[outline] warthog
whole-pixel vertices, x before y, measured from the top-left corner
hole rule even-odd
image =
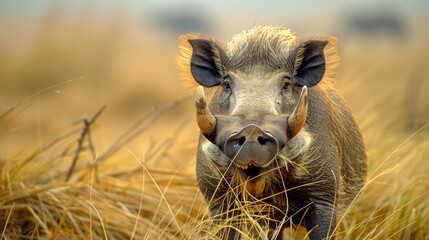
[[[239,239],[246,229],[265,229],[269,238],[281,238],[281,229],[291,224],[305,226],[311,239],[322,239],[331,237],[337,223],[337,217],[353,200],[364,184],[366,173],[366,156],[363,141],[357,124],[348,106],[333,86],[332,73],[338,62],[336,55],[336,39],[331,37],[321,37],[298,39],[286,28],[266,26],[254,28],[237,35],[225,46],[208,36],[196,35],[185,35],[180,37],[179,63],[184,77],[198,85],[196,95],[196,119],[201,132],[198,148],[196,173],[199,187],[209,204],[211,216],[219,226],[218,237],[228,239]],[[203,87],[214,89],[211,101],[207,103]],[[242,220],[250,216],[254,221]]]

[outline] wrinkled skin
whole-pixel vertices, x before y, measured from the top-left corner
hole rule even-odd
[[[346,207],[355,196],[363,185],[366,173],[366,158],[363,142],[357,125],[348,107],[332,86],[322,81],[326,68],[326,60],[323,50],[328,40],[312,39],[301,41],[284,38],[285,29],[269,27],[258,27],[241,35],[244,41],[236,41],[232,47],[226,49],[209,39],[186,37],[192,48],[190,70],[195,81],[204,87],[216,88],[208,107],[201,87],[196,99],[197,121],[202,132],[199,143],[197,157],[197,178],[199,186],[209,204],[212,217],[220,223],[226,219],[239,216],[242,212],[241,204],[252,202],[270,208],[269,213],[264,213],[268,218],[276,220],[268,223],[260,219],[259,223],[270,228],[269,237],[277,237],[273,230],[285,228],[290,216],[294,224],[302,224],[309,232],[310,239],[324,239],[330,237],[336,225],[339,207]],[[224,239],[239,239],[240,235],[234,228],[240,228],[239,223],[233,223],[231,228],[225,228],[217,234]],[[279,56],[273,57],[273,53],[262,54],[269,49],[274,49]],[[276,239],[282,239],[280,233]],[[266,37],[269,32],[273,37]]]

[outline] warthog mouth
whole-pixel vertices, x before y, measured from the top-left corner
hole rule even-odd
[[[240,166],[242,167],[241,168],[247,176],[249,178],[253,178],[257,176],[260,173],[261,167],[257,165],[253,162],[250,163],[245,165]]]
[[[238,174],[243,181],[247,192],[251,193],[253,195],[257,195],[261,194],[264,190],[267,182],[263,175],[269,172],[272,167],[272,160],[268,164],[260,165],[252,161],[247,164],[239,165],[235,165]]]
[[[256,178],[267,169],[271,166],[272,162],[271,160],[269,163],[262,165],[260,165],[254,162],[255,161],[251,161],[247,164],[241,165],[236,165],[237,168],[240,169],[243,174],[242,175],[245,179],[249,180],[253,180]]]

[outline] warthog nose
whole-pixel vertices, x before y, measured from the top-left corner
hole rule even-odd
[[[260,166],[264,165],[268,163],[274,158],[278,151],[278,142],[272,135],[268,133],[258,126],[254,124],[249,124],[244,127],[237,132],[228,137],[225,143],[224,148],[225,154],[237,164],[242,166],[247,165],[251,163]]]

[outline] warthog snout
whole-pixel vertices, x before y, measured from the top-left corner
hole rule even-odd
[[[268,165],[275,157],[279,150],[279,144],[276,138],[257,125],[253,124],[249,124],[227,138],[224,147],[225,154],[237,165],[245,170],[250,165],[261,167]]]

